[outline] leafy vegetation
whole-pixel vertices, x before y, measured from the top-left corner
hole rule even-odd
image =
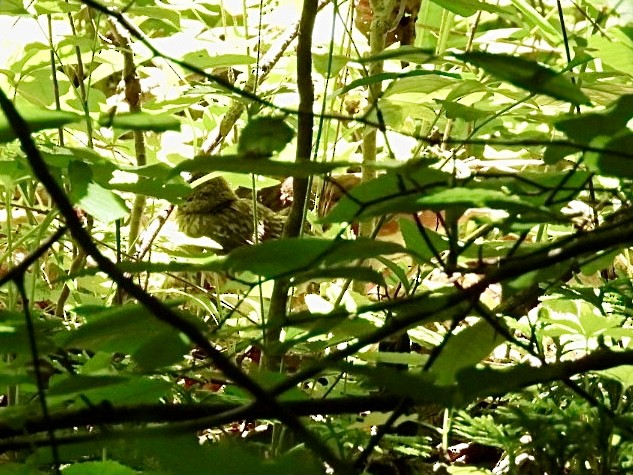
[[[0,176],[2,233],[0,271],[0,473],[198,474],[249,473],[494,473],[601,474],[633,472],[632,349],[632,277],[633,11],[627,3],[608,0],[569,2],[406,0],[211,2],[3,0],[0,6],[0,62]],[[210,237],[192,238],[181,233],[170,211],[190,197],[197,178],[207,173],[224,177],[255,208],[287,216],[282,237],[224,252]]]

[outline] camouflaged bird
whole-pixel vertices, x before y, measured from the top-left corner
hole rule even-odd
[[[224,252],[228,252],[239,247],[281,237],[286,217],[277,214],[262,204],[257,203],[257,226],[254,232],[253,203],[251,199],[239,198],[231,188],[228,182],[223,177],[215,177],[195,188],[185,202],[178,207],[176,218],[180,230],[187,235],[194,238],[206,236],[212,239],[222,246]]]

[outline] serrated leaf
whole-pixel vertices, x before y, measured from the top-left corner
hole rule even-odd
[[[131,112],[129,113],[119,113],[115,115],[102,115],[99,119],[99,124],[104,127],[111,127],[128,130],[135,130],[161,132],[172,130],[180,130],[181,124],[179,120],[174,116],[170,114],[153,114],[142,112]]]
[[[281,118],[269,117],[257,117],[249,122],[242,131],[238,143],[238,153],[247,157],[263,157],[270,156],[283,150],[288,143],[292,140],[295,134],[294,130]]]
[[[34,132],[47,129],[62,127],[67,124],[81,121],[81,116],[70,112],[41,109],[33,106],[20,106],[17,109],[21,117],[28,123],[30,132]],[[13,128],[2,111],[0,109],[0,143],[13,141],[16,137]]]
[[[454,55],[459,59],[481,68],[495,77],[513,84],[536,94],[542,94],[577,105],[591,105],[589,98],[581,91],[579,87],[565,76],[535,62],[521,57],[501,54],[494,54],[483,52],[472,52]]]

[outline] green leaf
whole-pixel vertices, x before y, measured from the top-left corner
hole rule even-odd
[[[322,475],[323,471],[318,461],[304,450],[296,449],[278,458],[263,458],[245,442],[232,440],[228,437],[219,442],[211,444],[200,444],[196,436],[175,434],[167,437],[147,436],[126,440],[121,446],[121,451],[139,458],[135,465],[146,463],[146,459],[151,459],[153,464],[160,471],[152,473],[187,475],[211,474],[216,475],[244,475],[248,474],[267,475],[293,475],[297,473],[297,467],[301,468],[302,475]],[[118,450],[112,456],[117,457]]]
[[[246,157],[267,157],[279,152],[285,148],[288,143],[292,140],[295,134],[294,130],[281,118],[269,117],[259,117],[250,120],[241,133],[238,144],[238,153]]]
[[[413,196],[437,187],[446,186],[450,179],[450,175],[424,165],[413,164],[408,167],[403,167],[396,172],[387,173],[373,180],[362,183],[350,191],[342,197],[328,215],[320,221],[326,224],[341,222],[352,222],[360,218],[376,216],[382,214],[373,212],[376,207],[383,207],[392,201]]]
[[[594,138],[600,136],[612,136],[623,129],[627,129],[627,124],[633,117],[633,94],[621,96],[617,101],[604,111],[595,113],[590,113],[571,117],[556,121],[555,125],[556,129],[562,131],[571,139],[577,142],[587,144]]]
[[[115,115],[102,115],[99,119],[99,124],[104,127],[111,127],[128,130],[136,130],[162,132],[169,130],[180,130],[181,124],[179,120],[174,116],[170,114],[153,114],[142,112],[130,112],[128,113],[119,113]]]
[[[314,271],[320,265],[329,266],[338,263],[374,257],[378,255],[388,255],[402,253],[408,253],[406,249],[397,244],[368,239],[346,240],[333,240],[314,238],[294,238],[281,240],[267,241],[255,246],[245,246],[232,251],[226,258],[223,264],[224,269],[231,274],[248,271],[270,279],[299,272]],[[278,256],[285,256],[281,260]]]
[[[384,201],[377,201],[381,191],[377,189],[377,197],[369,204],[364,205],[360,202],[353,202],[351,197],[347,200],[342,199],[323,222],[349,222],[379,216],[401,213],[411,214],[424,210],[442,211],[449,210],[463,211],[470,208],[488,208],[505,210],[512,214],[515,221],[528,221],[557,218],[556,214],[548,209],[517,197],[495,190],[456,187],[447,189],[420,191],[411,190],[408,194],[405,190],[397,195],[385,196]],[[356,197],[355,189],[350,195]]]
[[[85,408],[87,404],[97,405],[102,403],[123,404],[157,403],[162,398],[168,395],[173,388],[172,384],[166,381],[137,375],[133,377],[109,376],[64,375],[52,377],[48,393],[49,403],[53,405],[65,403],[67,408]]]
[[[24,7],[24,2],[21,0],[2,0],[0,3],[0,14],[5,15],[29,15],[28,11]]]
[[[327,77],[329,69],[329,77],[336,77],[344,67],[346,67],[350,60],[347,56],[324,54],[313,54],[313,62],[315,71],[325,77]]]
[[[424,231],[429,242],[424,238],[419,230],[417,225],[414,221],[407,219],[400,219],[399,222],[402,235],[407,248],[412,251],[424,261],[428,261],[435,257],[436,253],[442,253],[450,248],[447,238],[439,233],[430,229],[425,229]]]
[[[349,266],[347,267],[339,267],[319,269],[310,270],[306,272],[296,275],[293,279],[293,284],[298,284],[304,282],[324,280],[331,281],[332,279],[341,278],[373,283],[382,286],[387,286],[382,274],[368,267],[356,266]]]
[[[138,472],[129,467],[122,465],[117,462],[109,460],[110,461],[98,461],[78,463],[65,467],[61,472],[65,475],[136,475]]]
[[[452,399],[452,389],[448,387],[444,388],[435,384],[435,379],[436,375],[426,372],[416,374],[409,372],[405,372],[386,366],[380,366],[376,367],[345,364],[338,365],[343,371],[363,376],[373,387],[381,388],[390,393],[410,398],[418,404],[438,404],[443,407],[447,407]]]
[[[446,117],[450,119],[461,119],[467,122],[472,122],[493,115],[493,112],[483,110],[470,106],[466,106],[457,102],[451,101],[437,101],[442,104],[446,112]]]
[[[84,163],[78,161],[74,161],[69,164],[69,176],[71,184],[71,200],[97,219],[102,222],[109,223],[126,217],[129,213],[129,211],[123,200],[111,191],[104,188],[92,181],[92,172],[90,166]]]
[[[625,179],[628,178],[633,178],[633,168],[631,165],[633,158],[633,132],[624,129],[621,134],[617,134],[611,141],[607,136],[595,138],[590,145],[604,151],[598,152],[590,152],[585,155],[585,163],[589,169],[605,176],[612,176]]]
[[[431,0],[436,4],[454,13],[463,17],[468,17],[480,11],[486,11],[496,13],[503,12],[503,9],[477,0]]]
[[[459,78],[459,76],[455,74],[437,71],[414,70],[409,72],[399,73],[395,73],[387,72],[361,78],[353,81],[344,87],[336,91],[334,95],[342,95],[358,87],[363,87],[380,82],[391,80],[397,80],[410,77],[436,75],[454,78]]]
[[[205,49],[185,54],[182,59],[186,63],[193,65],[201,69],[219,68],[230,67],[238,65],[249,65],[254,63],[255,59],[252,57],[247,55],[231,54],[225,54],[212,56]],[[152,6],[152,10],[157,7]]]
[[[269,159],[265,156],[258,158],[236,155],[232,156],[198,156],[191,160],[186,160],[180,163],[175,167],[167,178],[171,178],[184,171],[191,172],[206,172],[221,171],[239,173],[251,173],[261,175],[307,177],[313,175],[327,174],[338,168],[345,168],[358,165],[351,162],[312,162],[298,165],[292,162],[285,162]],[[381,168],[378,164],[375,168]]]
[[[64,340],[64,346],[95,351],[129,354],[133,356],[144,369],[151,369],[168,365],[179,361],[190,347],[174,328],[156,318],[142,306],[132,305],[127,305],[104,310],[77,309],[77,313],[84,316],[87,322],[75,330],[68,332]]]
[[[475,366],[486,357],[498,346],[505,341],[487,321],[482,319],[474,324],[449,337],[441,352],[434,362],[431,368],[431,373],[436,375],[436,385],[451,385],[455,383],[458,372],[464,368]]]
[[[18,107],[17,110],[21,117],[28,123],[30,132],[34,132],[47,129],[62,127],[67,124],[81,121],[81,116],[70,112],[49,110],[38,108],[34,106],[27,105]],[[0,143],[13,141],[16,137],[11,125],[2,111],[0,111]]]
[[[577,105],[591,105],[590,101],[580,88],[563,75],[541,65],[536,62],[520,57],[501,54],[492,54],[484,52],[469,52],[471,53],[458,54],[454,56],[461,60],[472,64],[483,69],[490,74],[536,94],[544,94],[557,99],[567,101]]]
[[[609,29],[609,36],[607,37],[601,34],[594,34],[589,40],[589,49],[594,57],[600,58],[603,63],[630,76],[633,76],[633,37],[626,34],[626,29],[615,26]]]

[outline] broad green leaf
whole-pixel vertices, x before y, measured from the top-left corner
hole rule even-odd
[[[198,156],[191,160],[182,161],[173,169],[168,178],[173,177],[184,171],[191,172],[206,172],[221,171],[239,173],[249,173],[273,176],[289,176],[304,177],[325,174],[339,168],[345,168],[358,165],[351,162],[312,162],[298,165],[294,163],[268,159],[267,155],[258,158],[242,156],[237,156]]]
[[[406,249],[397,244],[368,239],[348,240],[333,240],[314,238],[295,238],[279,240],[268,241],[255,246],[246,246],[236,249],[227,256],[223,266],[228,273],[233,273],[248,271],[267,278],[275,278],[285,275],[308,271],[314,271],[316,267],[322,264],[327,266],[342,262],[347,262],[359,259],[367,259],[380,255],[388,255],[402,253],[407,253]],[[285,256],[281,260],[278,256]]]
[[[156,403],[168,395],[173,388],[172,384],[166,381],[137,375],[133,377],[111,376],[62,375],[52,377],[48,393],[48,400],[51,405],[56,405],[63,402],[68,409],[84,408],[88,405],[98,405],[104,402],[115,404],[129,404]]]
[[[330,77],[334,77],[338,75],[343,68],[351,61],[347,56],[323,54],[313,54],[313,62],[315,71],[325,77],[328,75],[328,69]]]
[[[449,249],[448,239],[437,232],[430,229],[425,229],[426,240],[422,234],[414,221],[406,219],[400,219],[399,222],[402,235],[407,248],[426,261],[431,260],[435,255],[443,252]]]
[[[347,266],[345,267],[337,267],[311,270],[297,275],[293,278],[293,284],[298,284],[304,282],[323,280],[328,281],[339,278],[348,279],[364,282],[370,282],[382,286],[386,286],[385,280],[381,273],[374,270],[369,267],[357,266]]]
[[[111,127],[128,130],[137,130],[158,132],[162,132],[170,130],[180,130],[181,123],[176,117],[170,114],[154,114],[142,112],[131,112],[129,113],[120,113],[113,115],[102,115],[99,120],[100,125],[106,127]]]
[[[0,347],[8,354],[30,354],[28,331],[24,315],[20,313],[4,310],[0,310]],[[34,318],[33,324],[39,351],[45,352],[54,350],[54,344],[52,338],[52,332],[62,329],[61,322],[49,321],[39,318]]]
[[[138,473],[136,470],[111,460],[104,461],[97,461],[78,463],[66,467],[61,471],[65,475],[134,475]]]
[[[411,214],[424,210],[440,211],[451,210],[461,212],[471,208],[489,208],[509,211],[514,221],[525,221],[532,222],[542,219],[554,219],[558,217],[555,213],[544,207],[533,204],[516,196],[512,196],[501,191],[475,188],[456,187],[447,189],[431,190],[425,193],[417,192],[402,193],[391,198],[385,197],[384,201],[372,200],[375,204],[362,205],[357,203],[351,204],[341,201],[323,221],[328,222],[347,222],[379,216],[401,213]]]
[[[79,115],[69,112],[42,109],[34,106],[21,106],[17,108],[17,111],[28,124],[30,132],[61,127],[70,123],[78,122],[82,119]],[[13,141],[16,136],[4,113],[0,111],[0,143]]]
[[[361,78],[353,81],[344,87],[335,92],[336,95],[342,95],[356,88],[363,87],[380,82],[391,80],[397,80],[410,77],[436,75],[454,78],[459,78],[459,76],[455,74],[438,71],[412,70],[407,72],[399,73],[387,72]]]
[[[590,101],[580,88],[565,76],[535,62],[521,57],[501,54],[492,54],[484,52],[469,52],[471,53],[458,54],[454,56],[461,60],[472,64],[483,69],[490,74],[502,80],[507,81],[517,86],[536,94],[544,94],[557,99],[570,102],[576,105],[591,105]]]
[[[52,14],[67,13],[77,12],[80,8],[80,4],[75,4],[71,2],[65,2],[62,4],[55,0],[39,0],[35,2],[33,6],[36,12],[40,15]],[[4,0],[0,1],[0,5],[6,2]]]
[[[461,119],[467,122],[471,122],[488,117],[494,113],[492,112],[483,110],[470,106],[466,106],[457,102],[451,101],[438,101],[443,105],[447,118],[452,119]]]
[[[627,74],[633,77],[633,37],[626,34],[625,29],[613,26],[609,31],[609,36],[605,37],[604,35],[598,34],[593,35],[589,40],[589,47],[592,55],[601,59],[604,63],[617,70]]]
[[[577,142],[587,144],[595,137],[602,136],[612,136],[626,128],[628,123],[633,117],[633,94],[622,96],[606,110],[596,113],[590,113],[563,119],[556,121],[555,125],[556,129],[562,131],[571,139]]]
[[[475,366],[491,353],[494,349],[505,341],[487,321],[481,319],[473,325],[468,327],[449,337],[438,356],[433,363],[430,372],[436,376],[435,384],[448,386],[455,383],[458,372],[464,368]]]
[[[109,189],[125,192],[129,192],[137,194],[156,198],[166,200],[172,203],[177,203],[191,192],[191,188],[183,183],[166,183],[165,180],[157,179],[145,179],[141,178],[137,182],[131,183],[113,183],[109,185]]]
[[[79,314],[83,314],[87,322],[75,330],[68,332],[63,341],[64,346],[95,351],[129,354],[138,359],[138,363],[145,369],[149,369],[165,366],[179,361],[190,347],[176,329],[152,316],[144,307],[129,305],[95,312],[90,311],[85,313],[78,309]]]
[[[21,0],[2,0],[0,3],[0,14],[5,15],[29,15],[28,11],[24,7],[24,2]]]
[[[562,160],[566,157],[580,152],[579,147],[575,147],[570,145],[565,145],[553,144],[547,146],[544,153],[543,158],[544,163],[548,165],[552,165]]]
[[[105,223],[109,223],[125,217],[130,213],[123,200],[112,192],[100,186],[92,181],[92,172],[89,165],[78,161],[74,161],[69,164],[69,176],[71,184],[71,200],[97,219]]]
[[[244,441],[227,438],[212,444],[200,444],[196,436],[175,434],[168,436],[142,436],[127,440],[121,446],[121,450],[115,450],[112,456],[116,458],[119,453],[137,457],[137,464],[146,462],[147,457],[151,459],[158,472],[162,474],[195,475],[207,474],[220,475],[244,475],[248,474],[267,475],[295,475],[299,466],[302,475],[319,475],[324,474],[319,462],[302,449],[294,450],[280,457],[264,459]]]
[[[322,219],[322,223],[352,222],[362,217],[369,217],[381,214],[372,212],[375,207],[384,206],[384,203],[402,199],[403,196],[408,198],[442,186],[446,186],[450,179],[450,175],[435,169],[424,166],[417,167],[414,165],[409,168],[403,167],[399,173],[387,173],[375,179],[361,184],[351,190],[341,198],[329,214]]]
[[[279,152],[293,139],[295,132],[283,119],[274,117],[258,117],[251,120],[242,131],[238,143],[238,153],[246,157],[267,157]]]
[[[589,144],[595,148],[605,150],[601,152],[591,152],[586,154],[585,159],[585,163],[589,169],[596,172],[601,175],[610,176],[625,179],[629,179],[633,178],[633,167],[630,166],[633,162],[633,133],[627,129],[623,129],[621,133],[615,134],[613,139],[610,139],[606,136],[596,138]]]
[[[185,54],[182,58],[183,61],[187,63],[195,66],[201,69],[222,68],[226,68],[238,65],[246,65],[253,64],[256,60],[252,57],[247,55],[233,54],[225,54],[213,56],[209,54],[205,49]],[[152,7],[153,9],[157,7]]]

